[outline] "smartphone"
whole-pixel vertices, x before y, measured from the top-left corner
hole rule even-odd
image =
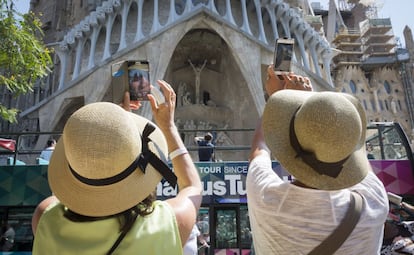
[[[130,94],[130,98],[131,102],[138,101],[143,101],[148,100],[148,96],[151,92],[151,89],[149,75],[149,62],[145,60],[141,61],[128,61],[128,86]]]
[[[273,64],[274,62],[274,70],[276,74],[280,79],[282,74],[286,74],[290,72],[291,70],[291,63],[293,55],[294,47],[294,39],[290,38],[281,38],[277,39],[275,44],[274,59]]]
[[[148,100],[148,94],[151,94],[150,75],[149,62],[146,60],[126,60],[113,64],[111,67],[112,76],[113,100],[114,103],[121,103],[123,99],[123,96],[126,91],[129,91],[130,97],[131,105],[137,104],[138,101],[143,101]]]

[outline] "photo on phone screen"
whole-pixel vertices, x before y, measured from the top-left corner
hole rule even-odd
[[[291,69],[291,63],[293,55],[294,39],[278,39],[276,42],[274,56],[274,71],[279,72],[279,74],[284,73],[289,73]]]
[[[151,92],[150,80],[149,73],[149,61],[128,61],[128,81],[130,97],[131,102],[135,101],[139,101],[148,100],[148,96]]]

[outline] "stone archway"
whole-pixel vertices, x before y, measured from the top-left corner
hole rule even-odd
[[[211,130],[215,138],[216,146],[230,146],[244,144],[246,139],[250,141],[250,133],[226,131],[224,129],[249,128],[255,125],[245,125],[250,122],[252,117],[257,115],[257,110],[253,107],[254,103],[246,82],[226,42],[216,33],[207,29],[195,29],[188,32],[178,44],[171,58],[166,74],[165,79],[172,83],[177,95],[176,123],[179,129],[184,131],[182,135],[186,146],[195,146],[193,137],[205,134],[203,130]],[[246,152],[217,151],[218,158],[225,160],[243,160],[247,158]],[[186,132],[185,130],[200,130],[192,132]]]
[[[85,99],[81,96],[77,96],[79,97],[66,98],[59,109],[60,115],[55,119],[51,120],[50,127],[53,128],[46,130],[53,132],[62,132],[65,124],[70,116],[77,110],[85,105]],[[46,142],[52,135],[39,135],[34,149],[39,150],[43,149]],[[59,139],[60,135],[56,134],[52,137],[57,140]],[[47,114],[47,112],[43,112],[43,114]],[[42,129],[45,130],[47,129]],[[35,159],[30,159],[33,160]]]

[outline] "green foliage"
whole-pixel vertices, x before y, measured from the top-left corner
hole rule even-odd
[[[37,79],[41,78],[47,75],[50,71],[49,67],[52,63],[50,55],[50,51],[42,42],[43,34],[40,21],[32,12],[27,14],[21,14],[16,11],[13,6],[13,1],[9,0],[0,0],[0,86],[6,86],[7,90],[15,97],[21,94],[29,93],[33,91],[33,86]],[[0,102],[0,117],[10,122],[16,122],[17,109],[9,109]]]

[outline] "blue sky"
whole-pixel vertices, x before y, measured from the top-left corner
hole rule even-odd
[[[14,0],[14,3],[17,10],[23,13],[27,13],[29,9],[30,5],[30,0]]]
[[[401,41],[404,47],[405,46],[403,34],[404,26],[408,25],[412,31],[414,28],[414,20],[413,16],[414,6],[414,0],[382,0],[384,4],[382,8],[379,12],[379,18],[391,18],[391,23],[393,27],[393,31],[395,35],[401,38]]]
[[[375,1],[381,5],[378,11],[378,18],[390,18],[393,26],[393,31],[396,37],[400,37],[402,45],[405,46],[403,35],[403,30],[406,24],[412,29],[414,29],[414,19],[413,15],[414,7],[414,0],[359,0],[369,2]],[[15,0],[15,4],[17,9],[24,13],[28,11],[30,4],[30,0]],[[320,2],[327,9],[329,0],[310,0],[310,2]]]

